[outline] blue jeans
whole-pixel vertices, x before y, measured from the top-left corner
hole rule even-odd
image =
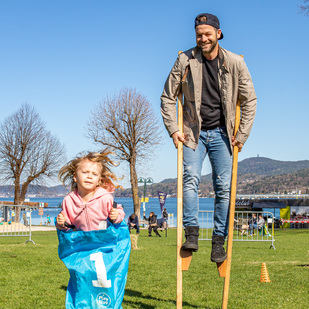
[[[231,173],[232,163],[232,158],[229,141],[225,128],[216,128],[211,130],[201,131],[197,148],[194,150],[188,147],[184,146],[183,151],[184,172],[183,183],[183,222],[184,226],[198,226],[198,214],[199,206],[198,189],[200,181],[203,162],[207,154],[208,154],[212,169],[212,177],[215,194],[214,223],[214,228],[213,235],[227,236],[230,192]]]

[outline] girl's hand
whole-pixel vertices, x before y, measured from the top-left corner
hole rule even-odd
[[[116,208],[112,208],[110,212],[109,217],[112,221],[115,221],[117,219],[118,215],[118,209]]]
[[[64,228],[65,227],[64,224],[67,220],[67,218],[63,213],[59,213],[56,219],[57,221],[57,223],[59,226]]]

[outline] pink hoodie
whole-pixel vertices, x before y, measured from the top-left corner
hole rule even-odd
[[[85,204],[76,189],[73,191],[64,198],[62,205],[62,213],[68,218],[67,223],[75,225],[76,230],[88,231],[95,230],[99,230],[99,223],[102,221],[106,221],[113,206],[113,197],[110,192],[103,188],[99,187],[95,192],[92,198]],[[119,205],[117,205],[118,212],[118,216],[114,223],[120,223],[124,218],[125,214],[123,208]],[[57,224],[57,229],[64,229]]]

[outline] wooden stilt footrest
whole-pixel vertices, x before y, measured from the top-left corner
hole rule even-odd
[[[189,268],[192,258],[192,251],[184,250],[180,249],[180,255],[182,262],[181,260],[182,264],[182,271],[187,271]]]
[[[226,264],[227,264],[226,262],[227,260],[224,261],[220,263],[217,263],[217,267],[219,274],[219,276],[225,278],[226,274]]]

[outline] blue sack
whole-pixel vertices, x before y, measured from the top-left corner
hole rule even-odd
[[[74,231],[70,230],[66,231],[57,230],[59,242],[58,253],[60,258],[68,269],[70,276],[66,297],[66,309],[99,308],[111,308],[115,309],[122,308],[121,304],[123,299],[128,270],[129,259],[131,247],[130,236],[128,228],[126,223],[123,221],[119,224],[113,224],[108,221],[109,225],[106,230],[92,231]]]

